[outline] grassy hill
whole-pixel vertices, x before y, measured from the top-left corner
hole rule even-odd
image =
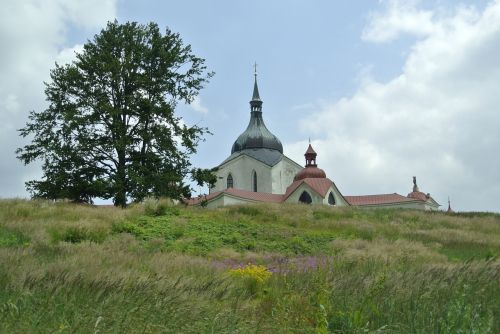
[[[0,200],[0,332],[5,333],[318,333],[500,333],[500,215],[487,213],[444,214],[402,210],[362,210],[299,205],[280,205],[237,206],[212,210],[169,205],[166,201],[151,201],[125,210],[39,201]]]

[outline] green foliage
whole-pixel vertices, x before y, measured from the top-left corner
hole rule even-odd
[[[0,247],[8,247],[23,246],[27,246],[29,243],[29,238],[19,231],[5,228],[1,226],[0,227]]]
[[[84,241],[88,241],[97,243],[101,243],[105,240],[109,233],[106,229],[99,229],[80,226],[70,226],[63,229],[53,228],[48,231],[54,243],[62,241],[72,243],[79,243]]]
[[[267,205],[223,208],[216,210],[167,205],[159,211],[148,209],[146,205],[135,205],[125,209],[99,207],[42,201],[0,200],[0,241],[6,235],[18,234],[30,242],[18,241],[0,247],[0,332],[11,333],[47,332],[118,333],[160,332],[171,333],[500,333],[500,284],[499,238],[500,222],[492,215],[463,216],[402,210],[380,212],[296,205],[286,206]],[[100,231],[105,238],[100,242],[88,242]],[[442,256],[449,247],[458,255]],[[487,247],[491,255],[487,261],[484,251]],[[162,201],[153,200],[153,208]]]
[[[212,169],[208,169],[194,168],[191,172],[191,177],[193,181],[195,181],[198,186],[201,186],[206,185],[210,188],[214,186],[217,181],[217,177],[214,173],[216,170],[216,168]]]
[[[196,255],[204,255],[222,248],[231,248],[238,252],[259,251],[279,252],[286,254],[313,254],[327,250],[331,241],[335,239],[336,234],[326,231],[319,233],[302,229],[291,229],[275,224],[264,225],[242,219],[236,219],[230,215],[227,220],[224,216],[218,218],[205,216],[198,212],[194,215],[190,212],[180,212],[178,208],[174,208],[159,217],[140,217],[133,221],[127,221],[115,224],[113,228],[114,232],[125,232],[130,233],[146,241],[158,238],[165,239],[165,249]]]
[[[207,73],[203,59],[193,55],[190,45],[185,45],[179,35],[166,29],[163,35],[156,23],[141,25],[135,22],[120,24],[116,21],[108,23],[105,29],[85,44],[82,51],[71,64],[55,66],[50,74],[51,80],[46,85],[45,93],[49,106],[45,111],[31,111],[28,124],[20,130],[21,136],[32,138],[31,143],[17,150],[18,158],[26,164],[42,160],[43,180],[32,180],[26,184],[33,197],[52,199],[68,199],[75,202],[91,203],[94,197],[113,198],[115,205],[125,206],[128,197],[137,202],[149,196],[179,198],[190,195],[189,187],[182,182],[190,171],[189,155],[196,152],[196,145],[208,131],[197,126],[188,127],[175,112],[175,107],[178,102],[190,103],[214,73]],[[209,173],[197,172],[199,182],[210,182]]]
[[[160,216],[170,214],[179,215],[179,209],[175,207],[172,200],[168,198],[163,198],[159,199],[155,198],[148,198],[143,201],[144,210],[146,215],[153,216]]]
[[[488,260],[498,255],[498,246],[496,253],[490,245],[484,243],[478,242],[453,241],[444,242],[439,250],[443,254],[447,256],[451,261],[464,261],[476,259],[479,260]]]

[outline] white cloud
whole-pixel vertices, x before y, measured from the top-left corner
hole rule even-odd
[[[50,69],[54,67],[55,62],[67,62],[73,59],[75,50],[79,50],[79,44],[71,47],[68,42],[68,34],[71,28],[83,29],[91,35],[105,25],[106,21],[115,19],[116,13],[116,0],[91,0],[81,1],[59,0],[25,0],[21,1],[4,1],[0,13],[0,74],[0,128],[0,155],[4,158],[0,159],[0,196],[25,196],[23,180],[28,176],[39,170],[39,167],[20,168],[21,164],[15,157],[14,150],[24,143],[16,130],[23,126],[27,120],[27,115],[30,110],[42,110],[45,106],[43,81],[48,81]]]
[[[321,111],[303,120],[303,130],[316,138],[319,163],[338,184],[345,194],[397,192],[403,193],[411,191],[411,176],[416,175],[422,191],[429,192],[444,206],[448,195],[452,196],[452,204],[459,210],[500,210],[500,156],[498,152],[500,145],[500,115],[498,111],[500,100],[500,1],[493,1],[483,12],[461,8],[452,16],[435,21],[426,37],[414,43],[401,74],[386,83],[381,83],[372,79],[364,82],[353,96],[330,104],[324,104]],[[289,145],[288,150],[293,157],[301,157],[306,146],[303,142]],[[421,11],[406,12],[411,22],[411,12],[416,22],[422,18]],[[393,8],[389,6],[387,15],[391,17]]]
[[[208,108],[203,105],[202,106],[201,100],[199,96],[195,96],[194,100],[192,101],[190,105],[193,110],[200,113],[205,114],[206,114],[209,112]]]
[[[420,10],[415,7],[419,1],[415,0],[407,1],[395,0],[380,1],[385,4],[386,8],[384,13],[376,12],[369,14],[369,22],[363,31],[362,36],[364,40],[375,42],[388,42],[397,38],[400,34],[405,33],[411,34],[419,36],[424,36],[430,34],[434,29],[435,24],[433,21],[434,12],[427,10]]]
[[[81,53],[83,50],[83,44],[77,44],[72,47],[66,48],[60,51],[56,57],[56,61],[59,65],[68,64],[76,60],[76,54]]]

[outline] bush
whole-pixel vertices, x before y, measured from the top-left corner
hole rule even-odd
[[[158,199],[154,198],[146,198],[143,203],[145,214],[149,216],[157,216],[170,215],[168,214],[175,215],[179,215],[179,209],[175,207],[173,201],[169,198],[162,198]]]
[[[19,231],[10,229],[4,228],[0,226],[0,247],[8,247],[28,245],[29,243],[29,238]]]
[[[108,234],[108,231],[101,229],[90,229],[85,227],[79,226],[73,226],[63,229],[58,229],[54,228],[48,231],[51,237],[52,242],[56,243],[61,241],[65,242],[74,243],[79,243],[84,241],[88,241],[98,243],[102,243],[106,238]]]

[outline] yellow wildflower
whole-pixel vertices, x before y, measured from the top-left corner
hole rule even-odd
[[[265,282],[271,277],[272,273],[263,265],[258,265],[250,264],[243,267],[230,270],[229,272],[233,277],[248,278],[253,279],[257,282],[261,284]]]

